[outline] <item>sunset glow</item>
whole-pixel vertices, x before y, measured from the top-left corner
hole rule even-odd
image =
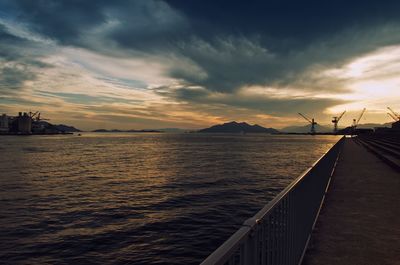
[[[0,53],[0,112],[14,114],[20,111],[39,110],[54,122],[65,122],[88,130],[101,126],[107,128],[148,128],[181,127],[192,129],[219,122],[234,120],[246,120],[266,126],[280,127],[304,123],[296,113],[300,111],[313,116],[323,124],[329,124],[331,116],[346,110],[350,113],[343,118],[343,124],[350,124],[353,116],[363,108],[367,108],[366,120],[371,123],[384,123],[389,121],[386,111],[387,105],[400,110],[398,101],[400,94],[400,39],[396,22],[368,27],[339,28],[323,39],[309,40],[304,47],[294,47],[284,52],[271,46],[265,41],[271,33],[264,31],[257,32],[259,37],[246,33],[249,29],[245,27],[240,35],[216,30],[206,37],[194,29],[195,21],[173,1],[140,1],[131,4],[127,10],[109,6],[105,6],[95,11],[104,18],[81,26],[72,33],[54,34],[51,23],[58,18],[50,16],[47,21],[38,21],[25,12],[26,6],[2,0],[1,8],[10,12],[0,14],[1,49],[6,52]],[[137,14],[138,19],[134,24],[126,14],[130,9],[135,14],[137,7],[148,11],[154,15]],[[164,34],[174,35],[174,40],[161,42],[157,38]],[[67,19],[64,27],[73,27],[75,22]],[[37,13],[42,12],[47,7],[36,5]],[[127,35],[123,40],[118,36],[122,32]],[[358,34],[358,41],[352,39],[352,34]],[[146,38],[155,40],[147,43]]]

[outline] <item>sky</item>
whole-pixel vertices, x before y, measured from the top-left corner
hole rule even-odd
[[[387,114],[387,105],[400,112],[400,1],[284,1],[280,0],[250,1],[221,0],[217,1],[153,0],[112,1],[56,0],[0,0],[0,112],[14,115],[20,111],[39,111],[53,123],[64,123],[86,130],[101,128],[137,129],[178,128],[194,129],[234,120],[260,124],[266,127],[282,128],[286,126],[308,124],[296,113],[300,112],[322,124],[330,124],[332,117],[347,111],[339,125],[347,127],[365,106],[367,111],[360,123],[385,123],[392,120]]]

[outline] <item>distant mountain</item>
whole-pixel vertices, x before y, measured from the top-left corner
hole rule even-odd
[[[102,129],[96,129],[98,130],[93,130],[92,132],[109,133],[120,133],[125,132],[134,133],[138,132],[139,133],[156,132],[161,132],[163,131],[155,130],[126,130],[110,129],[112,130]]]
[[[124,132],[139,132],[144,133],[155,132],[159,133],[163,131],[158,130],[148,129],[145,129],[141,130],[128,130]]]
[[[97,129],[95,130],[91,131],[93,132],[108,132],[108,130],[104,129]]]
[[[226,123],[218,125],[215,125],[211,127],[199,130],[198,132],[203,133],[279,133],[279,131],[275,129],[271,128],[265,128],[256,124],[257,125],[250,125],[245,122],[241,122],[239,123],[234,121],[232,122]]]
[[[176,133],[181,133],[189,131],[188,129],[174,128],[162,128],[160,129],[156,129],[159,131],[165,132]]]
[[[32,124],[32,129],[33,133],[55,133],[76,132],[80,132],[82,131],[72,126],[61,124],[58,125],[52,124],[46,121],[41,120],[39,121],[33,121]]]
[[[391,124],[393,123],[378,124],[374,123],[367,123],[365,124],[361,124],[357,125],[357,128],[362,129],[367,129],[371,128],[372,129],[376,127],[386,127],[391,128]]]
[[[82,131],[72,126],[64,125],[65,124],[60,124],[58,125],[53,125],[55,129],[59,130],[57,131],[66,132],[80,132]]]
[[[281,132],[292,133],[306,133],[310,132],[311,126],[312,125],[306,125],[304,126],[291,126],[280,129]],[[316,132],[319,133],[332,132],[333,128],[332,128],[325,126],[320,125],[316,124],[315,127]]]

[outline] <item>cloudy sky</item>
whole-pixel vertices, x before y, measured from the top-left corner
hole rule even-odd
[[[400,1],[236,1],[134,0],[130,1],[30,0],[0,0],[0,112],[14,114],[20,111],[38,110],[54,123],[67,123],[83,129],[108,128],[132,129],[177,127],[186,128],[199,128],[216,123],[237,120],[279,128],[289,125],[305,125],[297,111],[314,118],[321,124],[329,124],[331,117],[347,109],[342,124],[347,126],[364,106],[367,111],[362,123],[391,121],[386,114],[387,105],[400,111]]]

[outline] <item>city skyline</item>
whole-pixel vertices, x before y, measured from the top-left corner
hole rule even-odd
[[[346,110],[341,126],[349,126],[364,108],[368,109],[361,123],[386,123],[391,121],[386,106],[400,111],[400,33],[400,19],[397,14],[400,3],[388,2],[351,2],[337,1],[328,4],[317,1],[303,3],[254,1],[250,4],[228,1],[213,3],[178,1],[95,1],[0,1],[0,112],[15,115],[19,112],[38,111],[55,123],[65,123],[86,130],[101,128],[137,129],[178,127],[188,129],[196,129],[235,120],[279,129],[286,126],[308,124],[296,113],[301,112],[322,124],[330,124],[333,117]]]

